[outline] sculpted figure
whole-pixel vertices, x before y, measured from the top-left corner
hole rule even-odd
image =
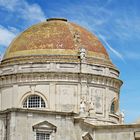
[[[85,98],[82,98],[80,104],[80,113],[84,113],[86,110],[86,103],[84,99]]]
[[[91,100],[88,105],[89,107],[88,108],[89,116],[94,117],[95,115],[95,106],[94,101]]]
[[[125,115],[123,110],[120,114],[121,123],[124,124],[124,119]]]
[[[80,59],[83,60],[86,58],[86,50],[83,48],[81,48],[80,51]]]

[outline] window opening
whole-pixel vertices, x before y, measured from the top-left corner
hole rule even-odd
[[[37,132],[36,135],[36,140],[50,140],[50,134],[49,133],[41,132]]]
[[[44,101],[40,96],[36,95],[30,95],[32,96],[28,96],[24,102],[23,104],[23,108],[44,108],[45,106],[45,102]]]
[[[111,113],[114,114],[115,112],[115,102],[113,101],[111,105]]]

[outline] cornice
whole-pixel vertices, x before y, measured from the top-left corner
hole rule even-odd
[[[106,76],[101,75],[89,74],[81,73],[77,73],[59,72],[33,72],[29,73],[22,73],[14,74],[4,75],[0,76],[0,87],[9,86],[9,85],[18,84],[34,83],[38,84],[42,82],[54,82],[59,83],[64,82],[68,84],[71,83],[85,83],[92,86],[95,85],[112,88],[115,90],[119,90],[122,84],[122,81],[118,79]]]
[[[86,126],[92,129],[97,130],[95,129],[99,130],[100,128],[100,130],[104,129],[108,130],[121,129],[121,130],[126,129],[140,129],[140,124],[135,124],[137,123],[133,124],[117,124],[103,125],[92,124],[88,122],[83,118],[79,118],[75,117],[74,120],[75,123],[81,123]]]
[[[59,63],[79,63],[80,65],[81,61],[79,58],[79,55],[34,55],[30,56],[25,56],[9,58],[2,60],[0,66],[1,68],[6,66],[10,66],[22,64],[32,64],[30,63],[34,64],[39,63],[37,64],[52,63],[52,62]],[[105,58],[104,59],[98,55],[96,57],[96,55],[93,57],[87,57],[86,60],[86,64],[92,64],[99,65],[107,67],[114,69],[118,71],[117,69],[112,63],[109,59]]]
[[[35,113],[40,114],[55,115],[70,116],[76,116],[79,115],[73,112],[64,112],[54,111],[50,110],[52,111],[48,110],[36,109],[30,109],[16,108],[8,108],[8,109],[0,111],[0,115],[6,114],[14,112],[27,113]]]

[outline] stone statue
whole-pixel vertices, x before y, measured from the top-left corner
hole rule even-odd
[[[90,117],[95,117],[95,106],[94,101],[91,100],[88,104],[88,112]]]
[[[81,48],[80,51],[80,58],[81,60],[85,60],[86,56],[86,50],[83,48]]]
[[[80,113],[84,113],[86,110],[86,103],[84,99],[83,97],[80,103]]]
[[[122,124],[124,124],[124,116],[125,118],[124,109],[120,114],[121,125]]]
[[[84,97],[81,99],[80,106],[80,114],[86,116],[95,117],[95,105],[93,100],[91,98],[90,102],[89,100],[85,100]]]

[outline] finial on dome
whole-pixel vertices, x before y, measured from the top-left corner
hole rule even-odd
[[[49,18],[45,20],[48,21],[58,21],[58,20],[67,22],[67,19],[63,18]]]

